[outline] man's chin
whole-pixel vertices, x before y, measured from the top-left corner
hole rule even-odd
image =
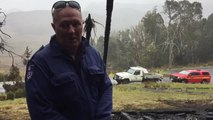
[[[78,49],[79,45],[77,42],[76,44],[68,45],[67,45],[66,49],[70,52],[74,52]]]

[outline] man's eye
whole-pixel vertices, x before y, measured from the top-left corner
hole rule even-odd
[[[67,30],[71,27],[75,28],[79,28],[81,26],[81,22],[77,21],[72,21],[74,22],[64,22],[60,24],[60,26],[62,29],[66,29]]]
[[[60,25],[62,26],[61,27],[65,29],[69,28],[69,24],[64,23]]]
[[[79,22],[73,22],[72,26],[73,24],[73,27],[77,28],[77,27],[81,26],[81,23]]]
[[[73,27],[77,28],[79,25],[80,24],[73,24]]]

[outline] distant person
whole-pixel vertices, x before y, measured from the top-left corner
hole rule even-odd
[[[27,66],[25,82],[26,80],[26,87],[27,103],[31,119],[34,120],[110,120],[110,117],[112,109],[112,84],[106,72],[104,64],[99,53],[89,44],[88,40],[82,37],[83,23],[81,11],[81,8],[78,2],[74,1],[59,1],[52,5],[52,14],[53,20],[52,27],[56,33],[51,38],[49,44],[39,49],[32,57]]]

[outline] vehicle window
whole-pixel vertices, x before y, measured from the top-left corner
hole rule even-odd
[[[196,75],[200,75],[200,73],[198,72],[194,72],[190,73],[190,75],[195,76]]]
[[[128,69],[127,72],[131,74],[134,74],[135,70],[132,69]]]
[[[203,75],[209,75],[209,73],[207,72],[202,72]]]
[[[136,70],[134,74],[135,75],[140,75],[140,71],[138,70]]]
[[[178,73],[187,75],[191,72],[186,71],[182,71]]]

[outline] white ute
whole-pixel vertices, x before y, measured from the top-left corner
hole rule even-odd
[[[119,84],[124,83],[124,84],[132,82],[149,82],[147,81],[154,82],[161,81],[163,79],[163,75],[156,73],[149,73],[147,69],[139,66],[135,67],[129,67],[129,69],[125,72],[119,72],[114,75],[113,79],[115,79],[118,83]]]

